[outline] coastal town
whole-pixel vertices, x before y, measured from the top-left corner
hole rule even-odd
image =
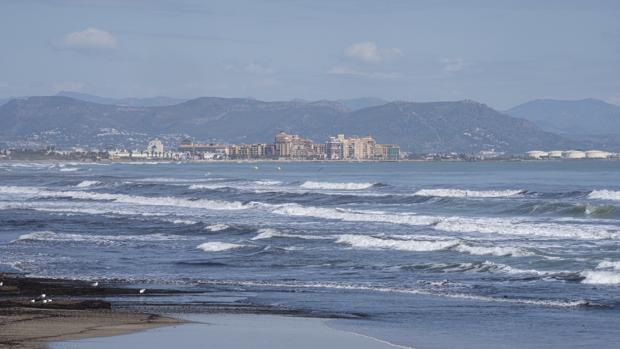
[[[616,160],[620,159],[620,154],[601,150],[554,150],[548,151],[534,150],[519,154],[508,154],[491,149],[473,153],[457,152],[420,154],[402,151],[398,144],[380,144],[371,136],[346,136],[342,134],[331,136],[323,143],[316,143],[312,140],[299,135],[281,131],[275,135],[273,143],[236,144],[200,142],[192,138],[186,138],[179,144],[169,147],[159,138],[151,139],[143,149],[114,148],[105,150],[86,148],[76,146],[69,149],[56,149],[53,145],[42,148],[20,148],[0,149],[0,160],[39,160],[44,159],[71,160],[116,161],[357,161],[473,161],[496,160],[558,160],[563,159],[574,160],[583,159]]]

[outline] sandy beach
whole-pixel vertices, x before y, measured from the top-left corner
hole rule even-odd
[[[113,309],[113,304],[96,298],[106,295],[132,295],[139,294],[138,289],[95,287],[90,283],[70,280],[37,279],[12,275],[0,274],[1,285],[0,290],[0,347],[15,348],[44,348],[47,342],[63,340],[118,335],[156,327],[172,325],[182,323],[183,320],[147,313]]]
[[[181,318],[190,322],[182,325],[159,328],[125,335],[51,343],[50,349],[66,349],[71,348],[96,349],[130,347],[136,349],[163,349],[177,347],[181,344],[183,348],[191,349],[206,348],[237,348],[256,349],[265,348],[278,349],[295,348],[299,349],[328,348],[383,349],[405,348],[356,333],[338,330],[329,327],[326,319],[277,315],[235,314],[181,314]]]
[[[131,346],[137,348],[171,348],[181,337],[184,341],[183,348],[201,348],[206,341],[215,347],[262,348],[313,348],[318,345],[331,348],[363,348],[372,349],[393,348],[391,344],[358,334],[330,328],[326,323],[331,319],[356,316],[351,314],[309,313],[300,310],[238,304],[204,303],[188,305],[165,302],[159,304],[151,302],[152,298],[183,294],[188,292],[173,290],[148,290],[148,296],[141,294],[140,289],[100,285],[85,281],[41,278],[33,278],[12,274],[0,274],[0,348],[48,348],[110,348]],[[116,297],[125,301],[114,303],[100,298]],[[126,301],[132,297],[136,297],[134,301]]]

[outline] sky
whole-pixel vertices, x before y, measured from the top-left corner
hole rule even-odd
[[[317,99],[339,99],[365,97],[412,101],[476,100],[502,110],[529,100],[543,98],[566,99],[596,98],[620,105],[620,1],[498,0],[493,1],[305,0],[201,1],[193,0],[0,0],[0,97],[55,94],[60,91],[74,91],[109,97],[138,97],[161,96],[192,98],[201,96],[248,97],[264,100]]]

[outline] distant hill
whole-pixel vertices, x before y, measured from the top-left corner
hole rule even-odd
[[[344,106],[348,109],[353,111],[370,107],[379,106],[389,102],[382,99],[371,97],[362,97],[364,98],[347,99],[337,100]]]
[[[104,97],[77,92],[61,91],[56,95],[59,96],[68,97],[84,101],[102,104],[111,105],[138,106],[148,107],[157,106],[167,106],[181,103],[187,101],[184,99],[180,99],[160,96],[156,97],[140,98],[120,98],[120,99]]]
[[[545,130],[562,134],[572,135],[620,134],[620,106],[618,106],[594,99],[572,100],[566,101],[560,100],[542,99],[528,102],[517,106],[507,111],[507,114],[532,121]]]
[[[363,135],[371,134],[379,142],[400,144],[404,150],[421,153],[432,152],[474,152],[487,149],[516,153],[533,149],[570,148],[577,144],[560,136],[543,131],[530,121],[509,116],[480,103],[469,101],[424,103],[394,102],[352,111],[333,101],[306,102],[302,101],[266,102],[253,99],[202,97],[174,105],[154,107],[140,107],[99,104],[60,96],[50,96],[13,100],[0,107],[0,142],[28,141],[61,146],[82,145],[100,146],[144,144],[149,138],[157,136],[173,142],[189,135],[199,140],[238,143],[272,142],[275,134],[281,130],[306,136],[318,142],[325,142],[328,136],[339,133]]]

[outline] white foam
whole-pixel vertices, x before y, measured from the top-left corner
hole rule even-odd
[[[200,244],[196,247],[206,252],[216,252],[229,250],[244,247],[244,245],[234,244],[235,243],[217,242],[208,242]]]
[[[84,188],[94,186],[99,184],[102,182],[90,180],[85,180],[76,185],[76,187],[80,188]]]
[[[343,235],[339,235],[336,240],[337,243],[347,244],[355,248],[364,249],[388,249],[404,251],[434,251],[447,249],[455,246],[460,242],[457,240],[412,240],[390,239],[376,237],[364,235],[345,234]]]
[[[449,217],[441,220],[434,226],[435,229],[449,232],[468,233],[479,233],[508,235],[535,236],[559,238],[580,239],[616,239],[620,237],[619,232],[611,229],[603,225],[594,225],[578,224],[574,225],[543,222],[535,222],[516,219],[492,218],[479,218]]]
[[[469,197],[474,198],[490,198],[513,197],[521,194],[525,191],[521,190],[504,190],[484,191],[480,191],[460,189],[423,189],[418,191],[413,195],[423,196],[446,197],[454,197],[465,198]]]
[[[453,248],[453,250],[464,253],[468,253],[474,255],[480,255],[507,256],[520,257],[531,256],[535,254],[522,248],[517,247],[491,246],[478,246],[461,243]]]
[[[230,226],[225,224],[217,223],[219,224],[208,225],[210,226],[205,227],[205,229],[214,232],[216,232],[228,229],[230,228]]]
[[[588,304],[586,300],[567,300],[545,299],[509,298],[460,293],[448,293],[422,289],[398,287],[386,287],[369,284],[359,284],[328,282],[311,282],[307,283],[297,282],[274,282],[252,281],[226,280],[210,280],[200,282],[204,284],[225,285],[234,285],[256,287],[296,288],[319,289],[334,289],[339,290],[362,291],[393,293],[426,295],[469,300],[479,301],[522,304],[555,307],[576,307]]]
[[[620,261],[616,261],[604,260],[605,261],[601,261],[597,266],[596,269],[611,269],[615,270],[620,271]]]
[[[262,186],[274,186],[282,184],[282,182],[281,181],[273,180],[257,180],[259,181],[254,181],[254,184]]]
[[[270,228],[264,228],[258,230],[258,235],[257,235],[251,239],[254,240],[267,239],[279,236],[284,236],[286,235],[282,233],[276,229]]]
[[[330,190],[360,190],[367,189],[373,187],[376,183],[359,183],[351,182],[347,183],[327,182],[307,181],[300,185],[301,188],[307,189]]]
[[[74,172],[80,170],[79,168],[73,167],[69,168],[65,167],[61,167],[59,170],[59,171],[64,172]]]
[[[594,190],[587,196],[591,199],[605,200],[616,201],[620,201],[620,191],[602,190]]]
[[[252,203],[260,207],[271,208],[275,213],[292,216],[304,216],[328,219],[333,219],[356,222],[357,221],[380,222],[415,225],[429,225],[437,223],[440,217],[422,216],[411,214],[406,214],[388,213],[380,211],[357,210],[304,206],[296,204],[266,205],[268,204]]]
[[[490,246],[480,246],[468,244],[458,239],[445,239],[441,240],[435,239],[423,239],[404,236],[396,237],[378,237],[365,235],[347,234],[337,236],[336,242],[346,244],[359,249],[388,249],[404,251],[413,251],[418,252],[448,250],[475,255],[511,256],[516,257],[530,256],[534,254],[522,248],[516,247]]]
[[[42,241],[65,242],[82,242],[104,244],[126,241],[140,241],[144,242],[153,241],[167,241],[183,239],[181,236],[160,234],[136,235],[92,235],[68,233],[57,233],[50,231],[39,231],[21,235],[20,237],[12,242],[13,243],[21,241]]]
[[[590,284],[613,285],[620,285],[620,273],[612,271],[585,271],[580,274],[585,278],[581,283]]]
[[[431,226],[436,230],[461,233],[476,233],[529,236],[538,236],[556,238],[587,239],[615,239],[620,238],[620,232],[612,227],[603,225],[587,224],[563,224],[548,222],[538,222],[520,219],[502,218],[485,218],[451,217],[417,215],[413,213],[393,213],[378,211],[358,210],[305,206],[294,204],[273,205],[258,203],[250,203],[249,206],[267,209],[275,213],[292,216],[311,217],[357,222],[379,222],[420,226]]]
[[[192,220],[182,219],[173,219],[168,221],[172,222],[173,224],[177,224],[192,225],[199,223],[197,222]]]
[[[234,201],[233,202],[225,201],[201,199],[195,200],[191,200],[173,197],[149,197],[120,194],[100,193],[77,191],[55,191],[32,187],[2,186],[0,189],[0,193],[32,196],[39,197],[67,197],[75,199],[88,200],[101,200],[149,206],[167,206],[204,209],[217,210],[242,210],[247,208],[243,203]]]

